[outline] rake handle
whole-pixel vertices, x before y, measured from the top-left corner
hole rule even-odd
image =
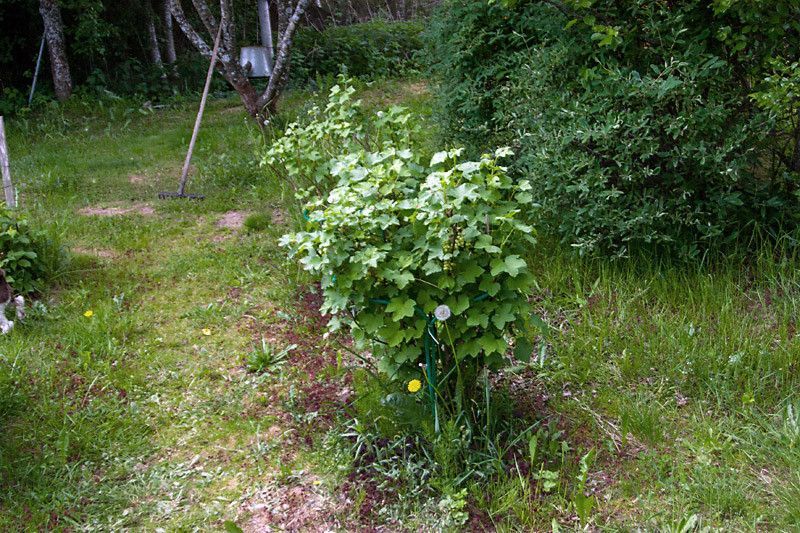
[[[183,196],[188,178],[189,169],[196,141],[199,131],[215,66],[217,59],[222,32],[222,22],[220,22],[214,45],[200,105],[186,157],[183,167],[178,192],[178,196]]]

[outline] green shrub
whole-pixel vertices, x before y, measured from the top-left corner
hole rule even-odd
[[[281,243],[297,256],[305,269],[321,276],[324,299],[322,312],[333,315],[330,325],[334,330],[345,324],[360,342],[379,341],[379,368],[392,378],[425,381],[447,407],[457,409],[482,394],[475,385],[483,367],[499,368],[505,360],[509,338],[524,332],[523,319],[527,313],[527,294],[533,279],[522,256],[533,241],[530,227],[519,221],[520,210],[532,200],[527,180],[514,184],[497,161],[506,151],[471,162],[459,162],[460,150],[437,153],[428,169],[415,163],[412,151],[391,149],[382,152],[349,154],[338,160],[333,171],[340,181],[325,198],[314,200],[308,204],[309,230],[284,236]],[[527,358],[526,343],[520,342],[520,355]]]
[[[12,115],[27,104],[27,100],[23,94],[18,90],[12,87],[5,87],[0,93],[0,116],[8,116]]]
[[[412,123],[410,115],[403,108],[396,106],[367,118],[361,111],[361,100],[353,101],[351,97],[355,91],[349,80],[340,75],[338,84],[331,88],[325,109],[313,106],[302,120],[288,124],[283,134],[272,143],[263,156],[261,165],[268,168],[273,176],[288,183],[302,197],[312,189],[316,195],[325,195],[336,183],[338,178],[331,172],[336,160],[341,154],[361,150],[379,151],[385,148],[400,146],[409,147],[413,146],[412,136],[416,130]]]
[[[340,180],[327,196],[308,203],[309,230],[284,236],[281,241],[306,269],[321,276],[324,301],[321,312],[334,315],[329,325],[334,331],[345,324],[363,346],[374,341],[373,351],[379,356],[378,367],[392,378],[409,380],[409,391],[416,392],[424,381],[430,393],[455,416],[481,393],[476,383],[483,367],[499,368],[505,360],[509,337],[521,334],[527,310],[527,293],[533,281],[522,255],[533,241],[531,228],[519,221],[520,208],[531,202],[530,186],[525,180],[514,185],[497,159],[509,153],[504,150],[475,162],[459,162],[460,150],[437,153],[428,169],[415,163],[412,151],[391,148],[381,152],[350,153],[337,160],[331,172]],[[529,356],[529,345],[521,340],[519,353],[522,358]]]
[[[800,27],[796,2],[747,3],[758,15],[753,15],[743,2],[670,1],[603,2],[569,1],[558,7],[549,2],[447,2],[433,28],[431,56],[438,59],[440,110],[452,135],[477,150],[489,143],[512,145],[520,155],[513,171],[532,181],[534,201],[542,207],[530,213],[535,224],[581,252],[623,256],[636,249],[658,249],[687,258],[735,241],[747,240],[757,231],[770,232],[797,227],[798,197],[796,192],[800,166],[791,160],[798,150],[797,100],[785,97],[800,86],[792,61],[800,55]]]
[[[304,28],[298,31],[292,53],[292,78],[297,82],[303,84],[318,77],[337,76],[344,64],[348,75],[366,79],[396,77],[417,69],[419,65],[418,54],[423,47],[421,35],[423,27],[419,22],[389,22],[376,20],[374,21],[344,26],[333,26],[320,32],[312,28]]]
[[[532,203],[531,186],[525,179],[514,183],[498,160],[512,154],[507,148],[473,161],[462,162],[460,149],[435,153],[427,166],[422,164],[410,141],[414,120],[401,108],[377,113],[372,121],[358,122],[356,104],[350,101],[351,87],[333,87],[326,111],[317,111],[304,126],[294,125],[270,149],[265,159],[282,168],[287,180],[310,187],[306,208],[307,230],[283,236],[281,242],[306,270],[320,276],[324,299],[322,312],[333,316],[330,328],[347,327],[362,346],[374,343],[370,348],[379,357],[378,368],[395,380],[411,380],[409,391],[417,392],[425,381],[433,403],[441,403],[456,417],[471,404],[466,401],[481,396],[476,382],[484,368],[499,368],[506,359],[509,341],[525,331],[528,292],[534,280],[522,257],[533,242],[532,228],[520,220],[522,211]],[[521,335],[517,344],[520,357],[530,356],[530,347]]]
[[[63,253],[58,242],[45,232],[31,228],[26,218],[6,209],[0,209],[0,268],[5,270],[7,280],[13,287],[16,292],[24,294],[41,290],[44,284],[60,267],[63,260]]]

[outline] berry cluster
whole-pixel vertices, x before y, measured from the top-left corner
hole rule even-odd
[[[460,250],[464,250],[467,246],[463,234],[463,229],[458,226],[452,226],[449,237],[443,244],[443,252],[448,256],[457,254]],[[453,264],[449,257],[444,262],[443,268],[446,273],[451,273],[453,269]]]

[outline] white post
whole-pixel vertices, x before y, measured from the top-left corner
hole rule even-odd
[[[16,209],[16,200],[14,188],[11,179],[9,157],[4,128],[4,120],[3,116],[0,116],[0,170],[2,173],[2,180],[6,204],[9,209]]]
[[[258,11],[260,26],[260,31],[262,46],[267,47],[267,52],[270,72],[271,72],[274,60],[274,50],[270,12],[269,0],[259,0],[258,5]]]

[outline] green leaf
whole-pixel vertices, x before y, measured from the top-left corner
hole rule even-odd
[[[434,154],[432,158],[429,167],[433,167],[446,161],[449,152],[443,151]]]
[[[416,299],[417,301],[417,305],[427,314],[431,312],[439,305],[439,301],[435,299],[431,296],[431,293],[427,291],[419,292]]]
[[[492,238],[490,235],[482,234],[477,238],[475,245],[475,250],[483,250],[489,253],[494,254],[503,251],[498,247],[492,244]]]
[[[526,291],[531,288],[534,284],[534,278],[532,274],[525,272],[513,278],[508,278],[505,285],[507,289],[517,290],[521,290]]]
[[[527,266],[525,261],[518,255],[508,255],[505,259],[497,258],[491,261],[490,265],[491,269],[491,274],[494,276],[504,272],[508,273],[512,277],[516,277],[522,269],[523,269]]]
[[[498,330],[503,330],[506,324],[515,320],[515,317],[512,311],[513,307],[510,303],[504,303],[496,309],[492,317],[492,322]]]
[[[358,323],[363,329],[369,333],[374,333],[380,329],[384,325],[383,314],[361,312],[357,317]]]
[[[398,321],[408,317],[413,316],[414,312],[415,303],[413,299],[402,296],[397,296],[399,297],[392,298],[386,308],[387,313],[391,313],[393,320]]]
[[[480,162],[474,161],[470,161],[457,165],[456,169],[468,176],[476,172],[480,169]]]
[[[409,345],[411,346],[406,346],[397,351],[394,356],[394,360],[398,363],[404,363],[413,361],[420,357],[421,351],[417,346]]]
[[[478,265],[477,261],[471,260],[460,267],[458,279],[462,284],[462,286],[469,283],[473,283],[484,271],[484,269]]]
[[[484,329],[488,327],[489,317],[487,313],[482,309],[475,307],[473,307],[468,310],[466,323],[468,327],[472,327],[479,326]]]
[[[385,340],[389,347],[394,347],[402,343],[405,337],[403,330],[398,323],[391,323],[393,324],[388,324],[381,328],[378,333],[383,340]]]
[[[460,315],[469,308],[470,304],[469,298],[466,294],[462,294],[457,297],[448,298],[447,303],[451,310],[454,315]]]
[[[394,359],[390,357],[380,357],[377,362],[377,367],[379,371],[393,378],[397,373],[401,365],[394,362]]]
[[[479,290],[485,292],[490,296],[494,296],[501,290],[501,285],[498,283],[491,277],[485,276],[481,281],[479,286]]]
[[[526,261],[517,255],[511,255],[506,258],[505,262],[506,264],[506,270],[511,277],[516,277],[521,271],[527,267]]]
[[[457,202],[462,202],[467,199],[473,199],[477,197],[477,194],[474,192],[479,188],[475,185],[470,183],[464,183],[450,190],[449,191],[449,196]]]
[[[423,271],[426,275],[430,275],[442,271],[442,267],[440,261],[430,260],[422,267]]]
[[[347,307],[348,301],[347,296],[333,289],[329,289],[325,291],[325,299],[320,311],[324,314],[335,313]]]
[[[478,340],[476,339],[456,345],[456,357],[459,361],[464,359],[469,356],[476,357],[481,351],[481,346]]]
[[[530,204],[533,200],[533,196],[529,193],[525,192],[521,192],[517,194],[515,198],[518,203],[523,204]]]
[[[408,284],[414,280],[414,276],[411,272],[407,271],[403,271],[401,272],[391,272],[386,274],[386,278],[392,281],[396,284],[399,289],[404,289]]]
[[[478,339],[478,343],[483,352],[487,354],[496,353],[503,354],[507,347],[506,341],[502,338],[495,337],[494,335],[488,334],[484,334]]]
[[[531,342],[525,337],[519,337],[516,339],[516,343],[514,351],[514,356],[516,359],[526,363],[529,363],[533,349]]]

